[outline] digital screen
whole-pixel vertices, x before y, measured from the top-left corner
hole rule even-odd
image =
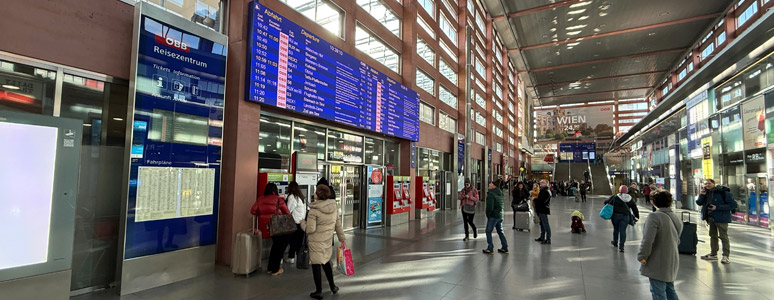
[[[4,122],[0,122],[0,141],[4,142],[0,150],[0,240],[7,242],[5,246],[0,247],[0,270],[42,263],[46,263],[48,259],[50,225],[51,221],[55,164],[57,147],[58,128]]]
[[[153,112],[151,129],[148,133],[148,138],[155,141],[188,144],[196,144],[205,146],[208,144],[209,124],[209,118],[199,116],[158,109],[154,109]]]
[[[415,141],[419,139],[419,95],[414,91],[276,13],[254,1],[252,5],[249,38],[250,52],[249,56],[247,93],[249,100],[357,127]]]

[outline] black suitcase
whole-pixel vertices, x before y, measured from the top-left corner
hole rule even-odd
[[[299,269],[309,269],[310,265],[310,261],[309,252],[308,242],[306,234],[305,234],[302,241],[302,244],[299,249],[297,254],[296,261],[296,267]]]
[[[690,220],[690,212],[681,212],[681,220],[683,220],[683,228],[680,234],[680,242],[678,246],[678,252],[681,254],[685,254],[696,255],[697,251],[698,238],[697,235],[697,224],[691,223]],[[688,221],[685,221],[684,217],[687,213],[688,217]]]

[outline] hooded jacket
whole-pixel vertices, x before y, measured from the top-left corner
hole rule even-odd
[[[668,282],[672,282],[676,279],[679,267],[679,260],[678,245],[680,241],[680,233],[682,232],[683,224],[670,208],[661,208],[656,212],[649,214],[643,228],[643,237],[638,255],[638,260],[646,259],[646,264],[640,267],[640,271],[643,276],[662,281]]]
[[[489,189],[486,199],[486,216],[489,218],[502,219],[504,207],[502,190],[498,188]]]
[[[716,186],[712,191],[708,191],[705,195],[700,195],[696,201],[697,204],[702,206],[701,212],[702,214],[702,220],[712,217],[715,223],[730,223],[732,220],[732,210],[737,209],[737,203],[730,191],[729,187],[720,186]],[[708,209],[709,204],[713,204],[717,207],[713,212]]]
[[[339,215],[336,200],[330,199],[328,200],[321,200],[315,201],[309,204],[311,210],[309,212],[306,220],[301,222],[301,227],[307,234],[310,258],[311,264],[324,264],[330,261],[332,253],[333,236],[334,232],[338,235],[339,241],[345,241],[345,237]]]
[[[329,187],[330,193],[331,193],[330,198],[331,199],[336,199],[336,196],[335,191],[331,185],[329,183],[325,177],[321,177],[315,186],[318,185],[322,184]]]
[[[538,195],[534,202],[534,208],[536,213],[550,215],[550,205],[551,195],[549,191],[548,187],[541,187],[539,191]]]
[[[631,209],[631,214],[635,215],[635,218],[639,219],[639,214],[637,206],[632,199],[630,195],[626,194],[622,194],[618,194],[613,196],[604,202],[604,204],[612,204],[614,208],[613,210],[614,214],[618,214],[629,215]]]

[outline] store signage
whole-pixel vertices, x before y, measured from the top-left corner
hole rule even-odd
[[[419,94],[322,39],[277,13],[253,0],[250,11],[248,69],[246,89],[247,100],[317,117],[348,125],[415,141],[419,140]]]
[[[604,105],[602,106],[574,107],[570,108],[558,107],[548,110],[537,110],[535,119],[538,141],[562,141],[568,139],[600,139],[613,138],[613,126],[614,114],[612,105]]]
[[[702,157],[702,170],[705,179],[709,179],[713,178],[714,167],[713,162],[711,150],[712,144],[712,137],[708,137],[701,140],[701,150],[703,154]]]
[[[465,170],[464,171],[465,165],[465,139],[463,135],[459,134],[458,135],[457,143],[458,167],[458,174],[463,174]]]
[[[766,146],[766,138],[764,130],[765,128],[765,113],[764,100],[763,96],[758,96],[746,102],[741,105],[743,126],[743,130],[744,148],[747,150]]]
[[[131,91],[133,118],[129,123],[132,133],[131,149],[127,153],[131,159],[130,163],[124,255],[125,259],[214,244],[216,239],[219,192],[222,130],[226,68],[227,37],[148,5],[138,7],[142,12],[135,21],[136,51],[132,68]],[[169,241],[165,244],[159,243],[159,236],[175,235],[174,245]]]

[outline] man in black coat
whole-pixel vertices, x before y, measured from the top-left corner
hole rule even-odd
[[[579,188],[582,202],[586,202],[587,200],[586,194],[589,188],[589,184],[585,181],[581,181],[580,187]]]
[[[540,191],[536,200],[535,200],[533,205],[540,221],[541,233],[539,238],[534,240],[545,244],[551,244],[551,231],[548,219],[548,215],[550,215],[550,205],[551,195],[549,189],[547,180],[540,180]]]

